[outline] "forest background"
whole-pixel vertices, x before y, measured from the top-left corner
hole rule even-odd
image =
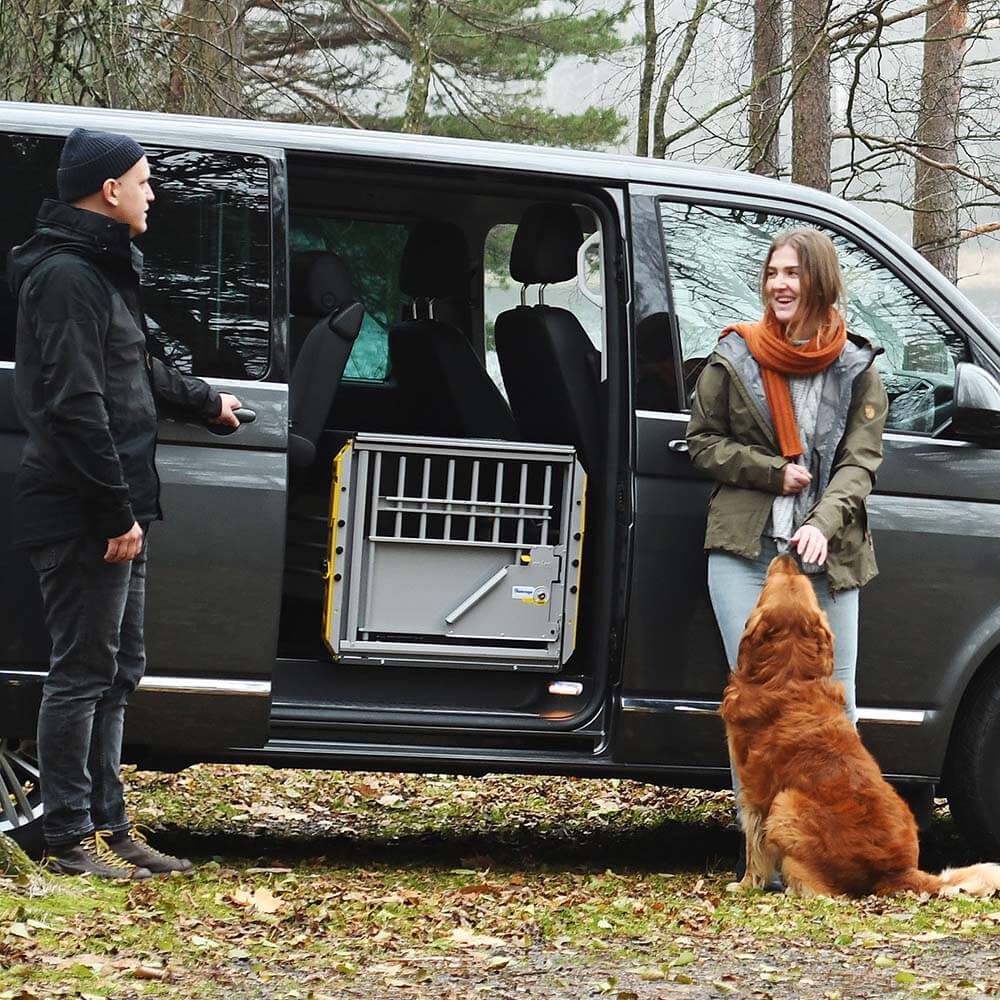
[[[908,240],[1000,325],[1000,3],[996,0],[795,0],[263,0],[0,0],[0,98],[304,122],[598,149],[733,167],[830,190],[862,206]]]

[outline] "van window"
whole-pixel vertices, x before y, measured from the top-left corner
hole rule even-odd
[[[268,167],[263,159],[241,154],[148,148],[156,200],[150,210],[150,230],[136,242],[144,252],[143,301],[150,332],[166,358],[182,370],[196,375],[245,379],[262,379],[268,368],[270,328],[270,223]],[[41,200],[56,196],[55,174],[62,145],[61,138],[0,134],[0,174],[9,197],[0,219],[0,255],[5,263],[8,249],[30,237]],[[13,360],[15,305],[4,280],[0,289],[0,359]]]
[[[761,265],[775,234],[807,223],[789,216],[732,208],[661,202],[663,236],[680,342],[685,385],[689,398],[705,358],[711,353],[722,329],[730,323],[757,319],[761,313],[759,286]],[[948,419],[956,363],[968,359],[967,345],[962,337],[954,331],[896,275],[859,244],[835,232],[825,230],[835,244],[845,278],[848,330],[885,349],[877,360],[891,401],[887,429],[930,434]]]
[[[290,249],[292,253],[311,250],[320,250],[338,254],[349,273],[354,293],[365,309],[365,316],[344,373],[345,380],[384,382],[388,376],[388,329],[401,319],[401,299],[399,276],[403,250],[409,231],[404,224],[297,214],[292,217],[290,229]]]
[[[240,379],[262,379],[268,371],[270,333],[270,233],[269,178],[266,160],[236,153],[150,149],[149,156],[156,202],[151,206],[149,230],[137,242],[145,256],[142,299],[151,333],[173,365],[191,374]]]

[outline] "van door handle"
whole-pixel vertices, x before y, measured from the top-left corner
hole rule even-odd
[[[239,427],[247,423],[251,423],[255,421],[257,415],[255,410],[244,407],[233,410],[233,412],[239,422]],[[223,424],[215,423],[209,423],[205,425],[210,432],[219,436],[226,436],[234,433],[238,428]]]
[[[676,439],[670,441],[668,444],[668,449],[673,452],[678,453],[687,453],[689,450],[688,442],[684,439]]]

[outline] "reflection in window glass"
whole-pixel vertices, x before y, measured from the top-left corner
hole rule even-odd
[[[155,199],[149,214],[149,231],[137,243],[144,251],[143,302],[151,335],[166,359],[185,372],[204,376],[257,379],[267,374],[270,324],[270,261],[268,171],[263,159],[239,154],[148,148]],[[7,191],[17,193],[7,199],[0,227],[0,259],[5,262],[8,249],[30,237],[39,206],[46,197],[56,197],[55,173],[62,146],[60,138],[0,135],[0,173]],[[4,280],[0,284],[0,359],[13,360],[15,305]]]
[[[388,375],[388,328],[400,319],[402,297],[399,286],[399,274],[403,250],[408,234],[407,228],[401,224],[327,217],[311,217],[296,215],[291,222],[290,249],[292,253],[315,250],[335,253],[341,258],[350,275],[353,291],[365,309],[364,320],[345,369],[344,378],[369,381],[385,381]]]
[[[762,310],[759,293],[760,269],[774,235],[804,223],[791,217],[731,208],[661,203],[661,217],[675,311],[679,327],[686,388],[692,390],[702,361],[710,354],[726,324],[759,318]],[[888,427],[929,433],[947,419],[956,363],[967,358],[965,340],[953,330],[899,278],[864,249],[842,235],[827,230],[837,249],[845,279],[848,330],[885,349],[877,360],[891,399]]]
[[[151,333],[172,365],[192,374],[241,379],[261,379],[268,370],[270,326],[270,222],[267,162],[245,154],[152,149],[148,150],[156,200],[151,208],[149,231],[136,242],[144,252],[143,303]]]

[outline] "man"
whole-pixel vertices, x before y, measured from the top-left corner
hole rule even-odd
[[[38,747],[45,814],[43,824],[50,867],[59,872],[129,880],[191,869],[191,862],[154,851],[128,822],[119,772],[125,705],[145,669],[143,626],[147,533],[151,522],[160,518],[159,483],[154,461],[157,427],[156,399],[191,410],[206,421],[238,427],[239,399],[170,368],[149,353],[139,290],[142,256],[131,240],[147,230],[147,210],[154,199],[148,162],[142,147],[125,135],[75,129],[65,141],[57,177],[59,199],[43,202],[32,238],[11,251],[8,271],[18,304],[15,399],[28,436],[15,486],[14,543],[27,549],[39,578],[52,651],[38,722]]]

